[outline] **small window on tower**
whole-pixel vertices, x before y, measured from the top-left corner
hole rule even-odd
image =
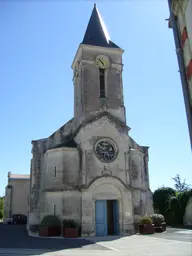
[[[54,175],[56,178],[56,173],[57,169],[56,171],[56,165],[54,168]]]
[[[100,68],[99,70],[100,78],[100,98],[105,98],[105,70]]]
[[[56,215],[56,206],[57,205],[53,204],[53,215]]]

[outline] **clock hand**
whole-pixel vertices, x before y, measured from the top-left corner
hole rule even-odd
[[[103,66],[104,68],[104,64],[103,61],[99,60],[100,62]]]

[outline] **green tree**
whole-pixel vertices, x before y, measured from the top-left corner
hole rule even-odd
[[[3,214],[1,210],[0,212],[0,220],[4,219],[3,218]]]
[[[3,217],[4,207],[4,197],[0,197],[0,219],[4,218]]]
[[[155,211],[165,216],[166,219],[167,208],[169,203],[169,200],[171,196],[175,196],[175,190],[173,188],[167,187],[161,187],[154,191],[153,196],[153,203]]]
[[[179,199],[179,194],[177,193],[176,192],[175,196],[170,196],[168,201],[167,210],[167,220],[169,223],[170,224],[182,224],[181,209],[181,207]]]
[[[182,182],[180,175],[178,173],[176,176],[171,179],[173,179],[175,183],[174,186],[176,191],[180,193],[181,192],[188,191],[190,189],[190,185],[186,183],[186,179],[185,178]]]

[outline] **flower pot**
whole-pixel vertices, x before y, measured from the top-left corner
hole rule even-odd
[[[166,231],[166,222],[162,223],[162,226],[163,232]]]
[[[44,227],[40,226],[39,229],[39,236],[48,237],[49,236],[48,233],[48,227]]]
[[[40,226],[39,229],[39,235],[42,236],[46,237],[55,236],[60,236],[61,232],[60,228],[58,227],[46,227]]]
[[[155,229],[154,224],[140,224],[139,226],[139,230],[140,234],[154,234],[155,233]]]
[[[158,228],[156,225],[155,230],[156,231],[154,232],[159,233],[163,232],[163,230],[162,226],[158,226]]]
[[[166,223],[165,222],[163,223],[159,224],[161,225],[156,225],[155,227],[155,231],[156,233],[160,233],[166,231]]]
[[[79,228],[63,228],[63,236],[67,238],[77,238],[79,234]]]

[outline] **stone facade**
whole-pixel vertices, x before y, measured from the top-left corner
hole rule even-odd
[[[61,220],[71,218],[77,221],[81,226],[82,236],[91,235],[96,235],[96,201],[101,200],[117,200],[118,204],[118,219],[120,230],[120,234],[127,234],[134,231],[134,225],[138,220],[139,216],[153,213],[152,200],[152,194],[149,187],[148,158],[148,147],[139,146],[129,135],[130,128],[127,126],[123,96],[122,71],[123,64],[122,59],[123,50],[119,48],[112,48],[96,46],[92,45],[80,44],[72,65],[74,72],[73,82],[74,86],[74,118],[67,123],[49,137],[41,140],[32,141],[31,180],[28,226],[38,224],[45,215],[52,214],[56,214]],[[99,70],[95,63],[95,57],[100,54],[108,56],[110,64],[105,73],[106,98],[100,98],[99,75]],[[101,140],[111,141],[114,147],[115,154],[112,161],[102,161],[98,157],[96,151],[96,144]]]
[[[30,188],[30,175],[14,174],[13,174],[9,172],[8,175],[8,183],[5,190],[4,209],[4,218],[8,218],[9,217],[13,214],[23,214],[27,216],[28,214],[28,199]]]

